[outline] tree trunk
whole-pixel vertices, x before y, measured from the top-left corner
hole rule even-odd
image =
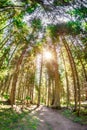
[[[74,96],[75,106],[74,111],[77,111],[77,100],[78,102],[77,95],[77,90],[76,77],[76,69],[74,68],[75,66],[74,60],[72,56],[72,54],[68,45],[64,37],[62,37],[62,41],[64,45],[67,52],[70,63],[71,68],[72,72],[73,81],[74,87]]]
[[[13,78],[12,87],[10,95],[10,100],[12,107],[14,103],[15,105],[15,101],[16,87],[17,80],[19,73],[19,69],[23,59],[24,54],[25,55],[27,47],[25,46],[24,50],[23,50],[18,62],[16,66],[16,67]]]
[[[61,49],[61,53],[64,65],[65,69],[65,73],[66,81],[67,93],[67,109],[70,103],[70,98],[69,85],[68,75],[67,72],[66,65],[64,57],[62,50]]]
[[[40,71],[39,83],[38,94],[38,107],[40,104],[41,92],[41,86],[42,76],[42,72],[43,60],[43,55],[42,53],[41,58]]]
[[[61,105],[60,107],[60,92],[61,94],[60,89],[60,78],[58,65],[57,61],[58,63],[57,56],[56,48],[55,44],[53,48],[54,58],[54,69],[55,67],[54,76],[55,84],[55,88],[54,93],[55,91],[54,102],[53,107],[58,108],[60,109]]]
[[[49,76],[48,83],[48,101],[47,106],[50,106],[50,95],[51,89],[50,91],[51,83],[50,78]]]

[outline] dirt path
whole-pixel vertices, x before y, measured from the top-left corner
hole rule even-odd
[[[39,121],[39,125],[37,129],[38,130],[87,130],[87,126],[82,125],[75,123],[68,119],[67,119],[62,115],[61,115],[60,111],[55,111],[49,108],[41,106],[41,108],[40,106],[37,110],[37,116],[40,122]]]

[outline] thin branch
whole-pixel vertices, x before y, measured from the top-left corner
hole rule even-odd
[[[6,28],[13,24],[13,21],[11,22],[1,29],[0,28],[0,32]]]

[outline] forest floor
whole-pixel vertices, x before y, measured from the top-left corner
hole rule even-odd
[[[0,130],[87,130],[87,125],[82,125],[78,123],[75,123],[71,120],[65,117],[62,112],[64,111],[60,110],[57,110],[46,107],[41,105],[40,107],[32,106],[28,107],[21,111],[20,107],[16,106],[15,105],[13,109],[12,110],[11,106],[7,105],[0,105]]]
[[[37,130],[87,130],[87,125],[83,125],[76,123],[72,122],[71,120],[66,118],[61,112],[61,110],[56,110],[42,106],[40,106],[36,111],[38,112],[36,114],[39,120],[39,124]]]

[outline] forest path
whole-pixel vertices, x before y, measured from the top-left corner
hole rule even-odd
[[[61,111],[53,110],[53,109],[42,106],[40,106],[36,111],[36,115],[39,120],[39,124],[37,130],[87,130],[87,126],[82,125],[75,123],[68,119],[64,117],[61,113]]]

